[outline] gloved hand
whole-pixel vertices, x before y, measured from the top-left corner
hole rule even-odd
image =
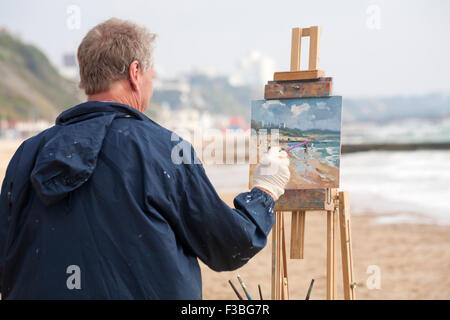
[[[284,193],[284,189],[290,178],[289,163],[288,154],[284,151],[280,151],[278,147],[272,147],[266,154],[265,153],[257,165],[253,177],[253,187],[258,187],[269,192],[271,194],[275,201]]]

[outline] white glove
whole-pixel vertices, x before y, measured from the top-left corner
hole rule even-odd
[[[265,189],[271,193],[275,201],[284,193],[284,189],[290,178],[289,163],[288,154],[284,151],[280,151],[278,147],[271,147],[268,153],[264,154],[260,161],[257,165],[253,177],[253,187],[258,187]]]

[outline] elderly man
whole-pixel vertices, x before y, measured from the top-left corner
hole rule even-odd
[[[183,160],[180,164],[172,161],[173,150],[181,143],[173,138],[173,133],[157,124],[143,114],[152,96],[153,62],[152,44],[155,37],[145,29],[127,21],[111,19],[89,30],[78,49],[81,85],[89,100],[58,115],[54,126],[27,140],[20,146],[10,163],[2,186],[0,204],[0,290],[5,299],[202,299],[201,276],[197,258],[216,271],[233,270],[240,267],[265,246],[267,236],[274,222],[273,203],[284,191],[289,175],[287,154],[273,148],[257,166],[252,190],[238,195],[234,200],[234,208],[230,208],[220,199],[190,145],[177,151]]]

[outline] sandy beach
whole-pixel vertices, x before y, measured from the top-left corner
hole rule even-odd
[[[450,299],[450,226],[433,224],[378,224],[378,219],[389,214],[372,213],[352,215],[352,232],[355,278],[358,284],[356,295],[357,299]],[[289,260],[288,267],[290,295],[291,299],[304,299],[311,279],[315,278],[315,284],[310,299],[324,299],[326,279],[326,213],[308,213],[306,218],[305,253],[305,260]],[[238,286],[236,275],[240,274],[246,283],[251,295],[257,296],[257,285],[261,284],[264,298],[270,298],[271,260],[271,240],[269,235],[268,245],[242,268],[232,272],[214,272],[201,263],[203,278],[203,299],[237,299],[228,283],[229,278]],[[19,140],[0,140],[0,177],[2,182],[8,162],[20,144]],[[367,282],[372,274],[366,272],[371,270],[376,265],[380,271],[380,289],[368,289]],[[232,202],[237,193],[221,193],[222,200],[232,206]],[[342,273],[338,269],[338,298],[342,300]],[[290,215],[286,214],[287,245],[289,250]],[[342,262],[338,253],[338,265]],[[392,212],[392,214],[401,214],[401,212]]]
[[[365,214],[352,216],[352,232],[355,279],[358,285],[356,292],[357,299],[450,299],[450,227],[425,224],[399,224],[387,225],[375,223],[375,218],[380,215]],[[316,279],[310,299],[325,299],[326,271],[326,213],[309,213],[306,217],[305,252],[305,260],[288,260],[290,299],[304,299],[311,279]],[[243,267],[237,271],[217,273],[202,265],[204,299],[237,299],[228,282],[229,278],[238,285],[236,277],[239,273],[246,283],[251,295],[258,297],[257,285],[261,284],[264,298],[270,298],[271,264],[271,240],[269,235],[268,245]],[[369,289],[366,284],[373,272],[370,266],[378,266],[381,274],[380,289]],[[339,250],[338,257],[338,299],[343,299],[342,282],[342,273],[340,267],[341,259]],[[223,200],[231,206],[234,195],[222,195]],[[290,229],[290,214],[286,214],[286,231]],[[289,230],[287,234],[287,245],[289,250]]]
[[[298,189],[319,188],[336,187],[339,183],[339,169],[335,167],[326,164],[322,162],[317,159],[311,158],[307,158],[305,166],[310,169],[302,172],[298,172],[294,165],[290,165],[289,170],[290,168],[291,177],[287,186],[286,189]],[[296,161],[298,161],[295,156],[289,153],[289,157],[292,164]]]
[[[17,149],[20,145],[21,144],[21,140],[13,139],[0,139],[0,181],[3,182],[4,176],[5,175],[8,164]]]

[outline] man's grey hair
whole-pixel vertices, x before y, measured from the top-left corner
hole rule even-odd
[[[108,90],[111,84],[115,81],[129,78],[129,67],[133,61],[138,61],[144,73],[153,65],[153,54],[154,42],[156,35],[149,32],[146,28],[131,22],[122,20],[116,18],[112,18],[99,24],[91,29],[86,35],[79,46],[77,54],[80,72],[80,80],[79,87],[84,90],[87,95],[103,92]]]

